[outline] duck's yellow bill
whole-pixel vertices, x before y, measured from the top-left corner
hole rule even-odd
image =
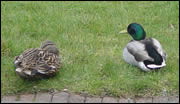
[[[129,33],[126,31],[128,30],[123,30],[118,33],[122,34]]]

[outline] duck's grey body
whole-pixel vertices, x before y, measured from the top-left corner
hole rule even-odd
[[[151,71],[153,69],[160,69],[162,67],[166,66],[165,61],[167,57],[167,56],[164,50],[163,50],[161,45],[158,40],[157,40],[153,38],[148,38],[146,39],[137,41],[135,40],[131,40],[126,46],[123,51],[123,59],[128,63],[136,66],[145,71]],[[157,56],[163,59],[161,61],[159,58],[160,62],[158,64],[154,64],[155,60],[151,55],[148,54],[152,54],[147,52],[150,50],[151,50],[151,49],[157,52],[155,56]],[[150,45],[150,49],[147,49],[149,47]],[[151,64],[149,63],[146,62],[151,62]],[[158,60],[157,57],[156,60]]]
[[[60,69],[60,63],[59,52],[57,48],[56,49],[55,44],[50,41],[44,41],[46,42],[42,43],[40,48],[33,48],[25,50],[22,54],[16,57],[14,62],[16,69],[17,70],[15,70],[17,74],[24,78],[31,79],[41,78],[43,76],[49,77],[50,76],[54,76],[55,74],[58,70],[59,67]]]

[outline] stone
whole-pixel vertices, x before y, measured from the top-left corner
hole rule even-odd
[[[78,95],[71,94],[69,100],[68,104],[69,103],[84,103],[85,97]]]
[[[128,98],[127,101],[129,103],[134,103],[134,100],[130,98]]]
[[[2,101],[6,101],[4,102],[9,101],[7,102],[12,101],[16,101],[17,97],[18,96],[3,96]]]
[[[2,101],[2,103],[31,103],[33,102],[25,101]]]
[[[33,94],[25,94],[20,96],[20,101],[29,102],[33,102],[35,95]]]
[[[170,96],[168,99],[168,103],[179,103],[179,96]]]
[[[110,97],[104,97],[102,101],[102,103],[118,103],[118,100],[114,98]]]
[[[52,99],[52,103],[67,103],[69,95],[69,94],[65,92],[62,92],[54,94],[53,98]]]
[[[152,103],[152,98],[148,97],[144,98],[136,98],[135,102],[136,100],[136,103]]]
[[[50,103],[51,101],[51,97],[53,96],[48,93],[37,93],[35,102],[40,103]]]
[[[103,98],[97,97],[87,97],[85,103],[101,103],[102,99]]]
[[[153,103],[168,103],[168,97],[160,96],[162,97],[153,97]]]
[[[128,99],[122,98],[120,98],[119,101],[119,103],[128,103]]]

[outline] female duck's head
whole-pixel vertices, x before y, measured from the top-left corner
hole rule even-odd
[[[141,25],[136,23],[132,23],[128,25],[127,32],[132,36],[134,40],[141,40],[145,39],[146,35],[146,33]],[[126,31],[122,31],[119,33],[123,33]]]

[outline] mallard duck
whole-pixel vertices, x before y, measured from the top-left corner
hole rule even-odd
[[[24,78],[27,79],[39,79],[43,77],[47,77],[48,78],[52,76],[56,75],[56,73],[60,67],[61,63],[60,62],[59,54],[59,50],[57,49],[55,44],[51,41],[47,40],[41,44],[40,48],[31,48],[26,50],[20,55],[15,57],[14,64],[16,69],[15,70],[15,71],[19,76]]]
[[[130,41],[126,46],[123,51],[123,59],[128,63],[134,65],[138,67],[144,71],[150,71],[159,69],[165,66],[166,66],[165,62],[167,58],[167,54],[166,53],[163,49],[159,41],[154,38],[146,38],[146,33],[142,26],[140,24],[134,23],[132,23],[128,25],[127,30],[124,30],[120,32],[121,34],[124,33],[128,33],[132,36],[133,40]]]

